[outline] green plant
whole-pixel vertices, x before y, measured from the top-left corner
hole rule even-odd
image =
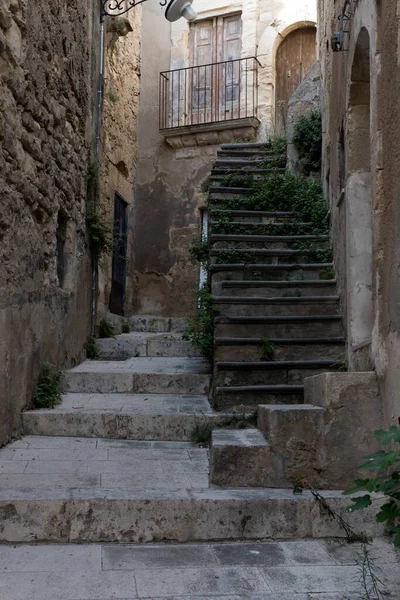
[[[255,427],[257,422],[257,415],[253,414],[237,413],[238,414],[233,414],[226,418],[218,421],[206,421],[205,417],[201,422],[196,422],[191,432],[191,441],[195,443],[207,444],[211,442],[212,432],[216,429],[243,429]]]
[[[278,168],[285,168],[287,160],[287,139],[286,135],[279,135],[275,134],[269,137],[270,145],[270,150],[271,156],[269,160],[266,165],[267,167]]]
[[[33,406],[36,408],[52,408],[62,402],[61,384],[62,384],[63,375],[62,371],[49,362],[45,361],[41,363],[40,371],[36,386],[33,392],[32,398]]]
[[[335,274],[332,268],[327,267],[320,270],[320,277],[318,277],[322,280],[331,280],[335,278]]]
[[[111,103],[115,103],[119,101],[119,96],[114,92],[110,90],[111,91],[107,92],[106,96]]]
[[[382,493],[385,497],[385,503],[381,506],[376,518],[377,522],[386,523],[386,530],[394,536],[394,545],[400,548],[400,427],[392,426],[388,431],[382,430],[375,431],[375,436],[383,447],[387,447],[367,457],[365,461],[361,464],[360,468],[375,473],[375,477],[371,477],[363,479],[357,479],[353,488],[343,492],[347,494],[365,491],[369,493],[352,499],[353,504],[347,509],[351,512],[371,506],[372,502],[371,493]]]
[[[99,258],[103,255],[112,253],[115,246],[115,239],[113,227],[107,222],[105,210],[98,207],[93,203],[91,203],[88,209],[87,216],[87,226],[91,251],[92,251],[95,258]]]
[[[209,261],[209,257],[210,253],[208,241],[203,239],[203,237],[195,237],[189,249],[189,254],[191,262],[194,263],[198,262],[207,265]]]
[[[86,357],[89,359],[98,359],[100,355],[100,348],[96,341],[95,337],[94,336],[90,336],[86,344]]]
[[[216,264],[248,264],[254,261],[254,255],[248,252],[244,252],[234,248],[232,249],[228,249],[214,250],[214,255]]]
[[[128,319],[124,319],[124,321],[122,325],[122,333],[126,333],[124,334],[130,333],[130,325]]]
[[[253,187],[254,179],[252,174],[230,174],[224,175],[221,179],[221,185],[225,187],[251,188]]]
[[[110,338],[115,336],[115,330],[113,325],[107,319],[103,317],[100,322],[99,327],[99,337],[102,338]]]
[[[261,341],[262,343],[261,360],[265,361],[269,361],[273,360],[275,351],[276,350],[276,346],[273,342],[272,343],[268,337],[264,337]]]
[[[362,600],[383,600],[387,595],[383,581],[380,578],[377,572],[381,570],[376,566],[366,543],[362,543],[360,552],[358,553],[356,563],[359,569],[359,582],[363,593]]]
[[[188,328],[183,334],[183,339],[192,343],[195,347],[199,348],[203,355],[211,360],[213,354],[214,340],[214,319],[221,311],[214,306],[212,296],[210,292],[210,284],[206,283],[197,293],[198,309],[195,316],[187,320]]]
[[[301,291],[298,289],[294,289],[296,290],[290,290],[282,294],[282,297],[301,297]]]
[[[321,167],[322,151],[322,126],[321,111],[316,109],[300,118],[295,125],[294,130],[293,142],[299,152],[299,163],[303,171],[306,175],[319,171]]]

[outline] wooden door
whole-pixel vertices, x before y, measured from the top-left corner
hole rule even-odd
[[[241,57],[241,37],[242,27],[240,14],[228,17],[221,17],[200,21],[191,25],[190,40],[190,67],[196,67],[190,70],[189,83],[189,95],[188,120],[189,124],[205,123],[234,118],[237,112],[240,94],[240,77],[241,69],[239,61],[228,64],[216,64],[225,61],[233,61]]]
[[[297,29],[290,33],[279,46],[276,57],[275,111],[275,120],[277,132],[281,132],[286,128],[288,103],[290,98],[293,94],[298,86],[303,80],[314,63],[316,59],[316,27],[304,27],[306,28]]]
[[[114,221],[115,245],[112,262],[112,283],[110,299],[110,312],[124,316],[124,309],[126,285],[126,265],[127,243],[127,203],[117,194],[115,194],[114,207]]]
[[[220,42],[221,47],[222,61],[232,61],[223,65],[220,73],[221,105],[221,119],[231,119],[238,118],[240,97],[241,63],[237,59],[241,59],[241,44],[242,24],[240,15],[223,18],[222,29],[222,38]]]
[[[192,124],[204,123],[212,121],[213,99],[213,80],[214,76],[212,64],[216,61],[215,55],[216,49],[215,28],[213,19],[208,19],[195,24],[191,29],[190,60],[190,66],[198,67],[190,71],[191,74],[189,84],[191,91],[190,97],[191,103],[189,113],[191,117],[189,122]]]

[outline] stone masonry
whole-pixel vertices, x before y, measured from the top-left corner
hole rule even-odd
[[[45,3],[20,0],[0,0],[0,182],[0,288],[0,446],[19,433],[21,421],[20,411],[29,399],[42,360],[51,359],[53,363],[71,365],[79,357],[89,329],[90,277],[85,220],[86,176],[91,146],[94,139],[94,110],[96,95],[96,84],[93,73],[97,71],[97,43],[98,3],[85,0]]]

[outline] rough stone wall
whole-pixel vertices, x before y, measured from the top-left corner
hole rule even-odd
[[[93,137],[93,108],[95,100],[95,83],[92,78],[96,63],[96,34],[93,24],[98,22],[97,4],[84,0],[58,1],[50,3],[27,2],[23,0],[1,0],[0,5],[0,339],[0,446],[20,432],[20,411],[29,402],[41,360],[49,360],[58,365],[69,366],[80,357],[89,329],[90,281],[90,262],[87,249],[85,220],[86,172]],[[63,224],[59,231],[64,239],[64,255],[57,261],[57,222]],[[63,275],[59,270],[62,258]]]
[[[112,224],[114,216],[114,197],[117,192],[127,203],[128,223],[127,268],[125,303],[125,313],[128,317],[133,311],[134,277],[133,250],[133,211],[134,189],[137,161],[137,122],[139,99],[140,74],[141,9],[136,7],[124,16],[106,20],[105,61],[103,119],[101,149],[100,197],[108,219]],[[107,256],[102,262],[99,273],[99,298],[98,307],[99,313],[108,311],[111,288],[112,270],[112,256]]]
[[[330,38],[338,28],[337,16],[341,8],[338,2],[325,0],[319,4],[320,30],[320,50],[323,80],[323,142],[324,166],[323,181],[331,204],[332,228],[336,268],[346,321],[349,325],[349,307],[360,316],[366,310],[361,299],[358,303],[357,294],[349,293],[349,283],[355,263],[349,247],[355,240],[359,248],[372,255],[371,274],[372,279],[371,290],[372,331],[367,354],[360,348],[349,348],[348,354],[351,368],[363,371],[368,364],[376,370],[381,392],[381,398],[386,424],[396,421],[400,415],[400,396],[398,388],[400,350],[399,327],[399,313],[400,289],[398,285],[398,267],[400,254],[398,197],[399,193],[398,173],[400,151],[397,126],[400,119],[398,102],[400,81],[400,47],[399,43],[400,17],[397,1],[373,2],[359,0],[351,24],[351,35],[345,38],[347,52],[331,53]],[[367,29],[369,37],[370,110],[369,137],[356,140],[348,135],[354,123],[359,125],[359,136],[366,136],[365,126],[362,122],[364,108],[356,114],[351,105],[352,97],[351,80],[357,40],[363,28]],[[368,210],[371,215],[370,231],[355,228],[353,211],[359,201],[358,195],[367,185],[370,190],[370,203],[364,201],[360,217]],[[367,182],[362,166],[367,161],[371,167]]]

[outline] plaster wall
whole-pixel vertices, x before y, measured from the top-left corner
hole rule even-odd
[[[323,123],[324,185],[330,202],[335,263],[347,326],[349,367],[355,370],[376,369],[381,393],[381,399],[386,425],[397,420],[400,414],[400,397],[398,385],[400,350],[399,329],[399,313],[400,289],[398,282],[399,246],[398,172],[400,151],[397,126],[400,119],[398,99],[400,81],[399,66],[399,17],[397,3],[393,0],[385,2],[359,0],[350,23],[350,35],[344,39],[348,52],[333,53],[330,49],[330,37],[338,28],[337,15],[342,6],[332,0],[325,0],[319,4],[320,34],[320,50],[323,79]],[[352,70],[357,40],[363,27],[368,31],[370,47],[370,103],[369,132],[365,129],[363,110],[356,116],[350,107]],[[354,141],[351,129],[354,125],[354,118],[359,119],[356,149],[351,146]],[[370,280],[369,290],[365,286],[365,269],[369,270]]]
[[[90,260],[86,239],[86,172],[94,138],[94,111],[97,85],[93,74],[97,72],[99,5],[91,0],[76,0],[66,3],[60,0],[48,4],[18,0],[0,0],[0,339],[0,446],[21,432],[21,410],[29,403],[42,359],[67,368],[79,359],[89,331],[90,319]],[[65,224],[64,264],[65,270],[63,281],[59,278],[57,259],[57,230],[60,217]]]

